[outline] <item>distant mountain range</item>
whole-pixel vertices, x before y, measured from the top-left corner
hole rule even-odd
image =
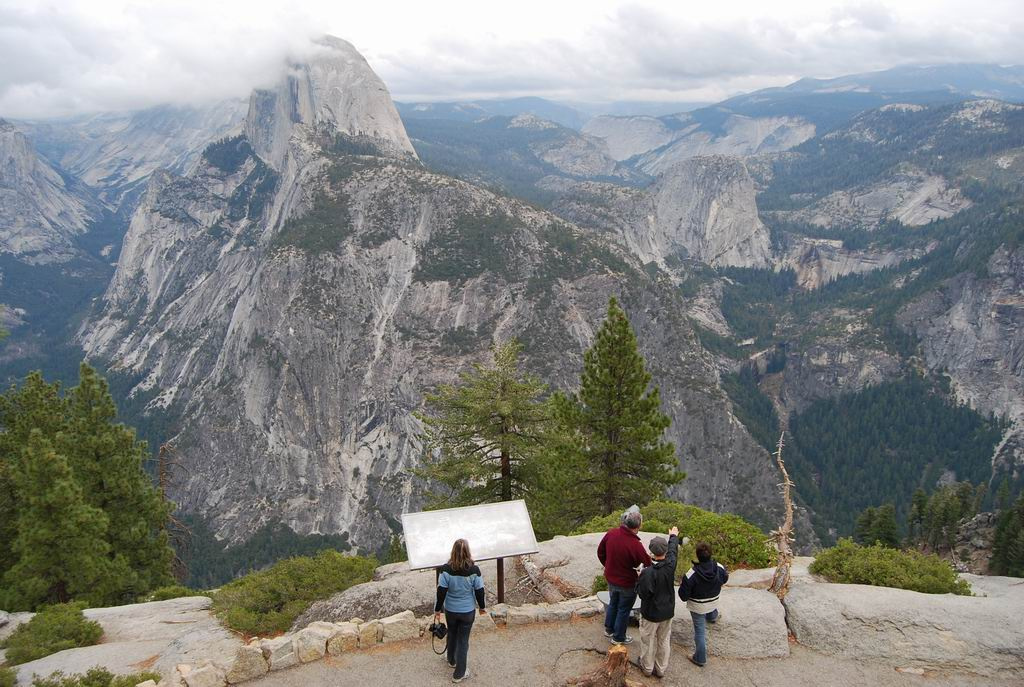
[[[919,104],[940,103],[972,98],[991,98],[1015,102],[1024,102],[1024,66],[1004,66],[988,64],[953,64],[949,65],[905,66],[885,70],[825,79],[804,78],[784,87],[767,88],[735,96],[715,104],[704,103],[628,101],[601,103],[563,102],[537,97],[411,103],[395,102],[402,119],[439,119],[474,122],[487,117],[529,114],[579,130],[592,118],[602,116],[626,117],[641,116],[660,118],[692,111],[699,119],[722,119],[722,112],[753,117],[780,116],[800,116],[822,128],[830,128],[843,122],[855,113],[899,100]]]

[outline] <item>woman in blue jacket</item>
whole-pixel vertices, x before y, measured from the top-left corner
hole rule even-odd
[[[457,683],[468,677],[467,669],[469,637],[474,620],[474,610],[477,605],[480,616],[486,613],[484,587],[480,569],[474,564],[468,543],[465,539],[458,539],[453,546],[449,562],[443,566],[439,578],[435,606],[435,622],[439,621],[442,607],[448,628],[447,662],[454,670],[452,682]]]

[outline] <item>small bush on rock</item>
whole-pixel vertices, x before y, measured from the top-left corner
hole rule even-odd
[[[913,550],[901,551],[879,545],[861,546],[848,539],[841,539],[836,546],[819,553],[810,567],[812,573],[821,575],[832,582],[892,587],[926,593],[971,595],[970,585],[960,578],[947,562],[932,554],[925,554]]]
[[[55,672],[47,677],[36,676],[33,680],[32,687],[134,687],[139,683],[151,680],[158,683],[162,678],[158,673],[147,672],[125,675],[115,675],[107,670],[99,667],[95,667],[82,674],[65,675],[61,672]]]
[[[775,565],[776,555],[772,547],[767,544],[767,536],[756,526],[733,514],[717,514],[689,505],[666,501],[655,501],[640,509],[644,518],[642,529],[647,532],[665,532],[672,526],[679,527],[681,537],[690,537],[690,544],[680,546],[678,571],[684,572],[688,567],[686,562],[695,559],[695,547],[697,542],[706,541],[711,544],[715,559],[728,567],[764,568]],[[573,534],[605,531],[620,524],[620,514],[613,514],[592,519],[576,530]]]
[[[288,630],[296,618],[314,601],[327,598],[356,584],[369,581],[378,564],[375,559],[341,554],[334,551],[324,551],[313,557],[297,557],[280,561],[268,569],[247,575],[225,585],[214,594],[214,610],[231,629],[250,635],[265,635]]]
[[[16,671],[10,668],[0,666],[0,687],[16,687],[17,681],[17,676]]]
[[[159,588],[153,592],[149,599],[151,601],[161,601],[185,597],[206,596],[206,592],[199,590],[191,589],[182,585],[172,585]]]
[[[6,651],[6,661],[12,666],[38,659],[66,649],[94,645],[99,641],[103,633],[101,626],[93,621],[86,620],[82,612],[83,605],[71,603],[55,605],[44,608],[28,622],[21,625],[2,643]]]
[[[608,583],[603,574],[595,576],[592,585],[591,594],[594,595],[601,591],[608,591]]]

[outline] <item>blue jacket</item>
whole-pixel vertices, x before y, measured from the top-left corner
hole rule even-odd
[[[447,563],[442,569],[438,582],[437,594],[434,611],[439,613],[442,609],[454,613],[472,613],[477,604],[482,609],[486,608],[482,575],[480,570],[476,565],[472,566],[467,570],[455,571]]]

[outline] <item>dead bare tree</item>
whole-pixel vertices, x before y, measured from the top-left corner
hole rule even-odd
[[[771,532],[771,537],[778,551],[778,564],[769,590],[777,595],[781,600],[788,592],[793,554],[792,548],[793,536],[793,505],[791,495],[791,487],[795,486],[788,474],[782,456],[785,431],[779,437],[775,458],[784,480],[779,485],[781,489],[785,508],[785,516],[784,521],[780,528]]]
[[[174,553],[172,564],[172,574],[180,583],[188,577],[188,569],[181,555],[190,550],[192,543],[192,532],[186,525],[171,512],[164,526]],[[157,479],[158,487],[164,499],[169,500],[169,492],[177,479],[176,473],[185,468],[178,459],[173,442],[168,441],[160,446],[157,459]]]
[[[586,596],[588,591],[563,579],[551,570],[568,564],[569,560],[565,559],[552,562],[544,566],[538,566],[529,555],[516,557],[519,566],[525,573],[524,583],[528,582],[541,596],[546,603],[557,603],[568,598]]]

